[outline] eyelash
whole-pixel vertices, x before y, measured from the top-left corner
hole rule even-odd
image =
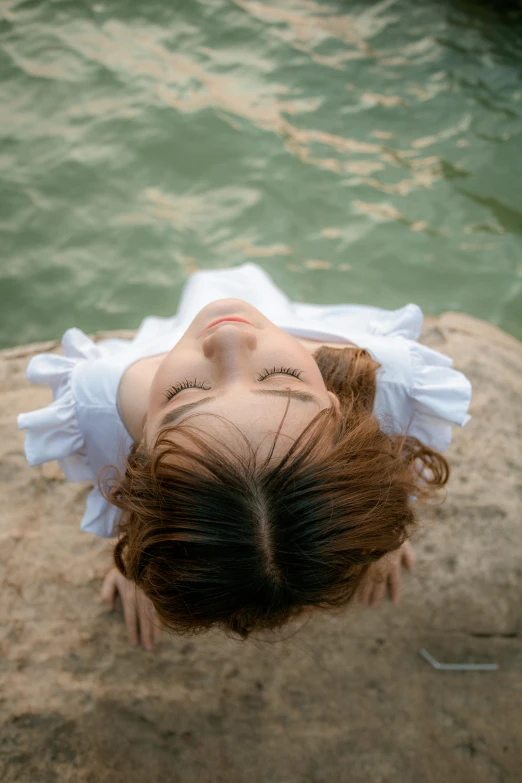
[[[189,388],[199,388],[209,390],[210,387],[205,386],[205,382],[198,382],[196,378],[192,380],[186,379],[182,382],[178,384],[172,386],[164,393],[168,400],[170,400],[177,394],[182,390]]]
[[[192,380],[186,379],[181,383],[171,386],[164,394],[169,401],[177,394],[181,391],[188,388],[200,388],[206,390],[211,389],[203,382],[198,382],[196,378]],[[257,380],[262,381],[271,375],[280,374],[285,374],[290,375],[299,379],[299,378],[303,371],[288,367],[274,367],[271,369],[264,368],[264,372],[259,374]]]
[[[295,369],[288,367],[274,367],[269,370],[266,368],[264,368],[264,373],[258,374],[258,381],[262,381],[271,375],[278,374],[287,374],[297,378],[299,378],[303,371]]]

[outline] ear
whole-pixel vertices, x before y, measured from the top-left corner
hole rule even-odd
[[[337,412],[339,413],[341,409],[340,402],[338,398],[334,393],[329,391],[328,395],[330,398],[333,407],[336,408]]]

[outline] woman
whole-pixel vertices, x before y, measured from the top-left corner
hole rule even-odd
[[[40,353],[29,362],[28,379],[52,386],[54,401],[48,408],[19,415],[18,426],[27,430],[26,455],[31,466],[57,458],[67,478],[94,482],[81,527],[101,536],[119,536],[114,552],[115,568],[107,575],[101,595],[112,606],[116,590],[125,595],[126,629],[131,640],[151,647],[159,624],[183,633],[217,626],[246,638],[252,630],[278,627],[305,610],[344,606],[358,593],[363,601],[375,605],[389,587],[391,598],[398,599],[401,560],[411,568],[412,554],[408,539],[416,527],[415,502],[428,499],[447,483],[450,468],[441,453],[451,442],[451,424],[466,425],[472,388],[465,376],[451,368],[451,359],[416,342],[422,325],[421,309],[410,303],[396,312],[358,305],[323,306],[291,302],[256,264],[245,264],[234,269],[196,272],[185,285],[177,315],[171,318],[147,317],[133,340],[104,340],[95,344],[77,328],[65,332],[62,356]],[[138,587],[131,598],[128,585]]]

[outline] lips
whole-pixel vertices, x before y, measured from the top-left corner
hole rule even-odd
[[[204,332],[220,323],[227,322],[238,322],[247,324],[253,326],[250,322],[243,318],[234,316],[224,317],[217,319],[212,322],[206,327]]]

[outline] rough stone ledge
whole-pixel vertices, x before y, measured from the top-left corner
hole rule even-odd
[[[522,344],[496,327],[458,312],[426,319],[421,341],[449,355],[473,383],[472,419],[464,429],[456,428],[447,456],[453,468],[445,504],[425,511],[414,544],[417,560],[413,574],[405,579],[401,601],[364,612],[356,608],[311,620],[294,636],[274,645],[263,642],[239,644],[214,634],[192,640],[166,637],[152,655],[127,646],[120,611],[107,616],[97,595],[110,559],[111,544],[78,531],[88,485],[65,482],[56,463],[29,469],[23,455],[23,434],[16,429],[16,414],[49,404],[49,388],[29,385],[25,377],[27,362],[34,353],[58,350],[59,340],[0,351],[0,473],[1,503],[0,682],[0,783],[25,783],[38,780],[83,783],[305,783],[419,783],[518,783],[522,766],[520,711],[522,546],[521,523],[522,491]],[[495,661],[501,666],[497,672],[436,672],[417,653],[424,646],[440,661]],[[97,332],[93,339],[111,336],[132,337],[133,331]]]

